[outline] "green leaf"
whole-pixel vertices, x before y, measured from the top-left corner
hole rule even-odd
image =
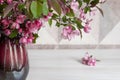
[[[49,19],[48,22],[51,27],[52,24],[52,19]]]
[[[82,1],[80,0],[78,0],[79,5],[79,9],[82,5]]]
[[[53,13],[52,19],[56,19],[58,16],[58,15]]]
[[[20,4],[19,6],[18,4],[18,9],[21,10],[25,7],[25,4]]]
[[[61,15],[61,7],[59,3],[58,4],[57,0],[51,0],[50,3],[51,7],[60,15]]]
[[[57,27],[60,27],[60,23],[58,21],[56,24]]]
[[[38,34],[33,34],[34,38],[33,43],[36,43],[36,39],[39,37]]]
[[[49,10],[48,9],[47,2],[48,1],[44,0],[43,5],[43,15],[48,15]]]
[[[17,30],[13,30],[9,36],[11,38],[13,38],[17,36],[18,35],[18,31]]]
[[[76,30],[77,29],[73,26],[72,25],[72,30]]]
[[[88,6],[84,8],[84,13],[86,13],[90,11],[90,7]]]
[[[4,5],[0,5],[0,13],[2,13],[4,8],[6,7],[5,3]]]
[[[89,4],[90,0],[82,0],[87,4]]]
[[[66,14],[66,15],[70,17],[74,17],[75,15],[72,9],[70,9],[70,12]]]
[[[67,20],[66,16],[63,16],[62,19],[63,22],[66,22]]]
[[[39,18],[41,15],[43,10],[42,5],[40,2],[36,1],[32,1],[31,6],[30,4],[30,9],[33,16],[33,18]]]
[[[75,21],[77,25],[77,27],[78,29],[82,29],[83,27],[80,20],[78,19],[75,20]]]

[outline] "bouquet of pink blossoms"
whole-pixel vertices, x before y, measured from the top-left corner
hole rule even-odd
[[[96,5],[106,2],[103,0],[0,0],[0,39],[7,38],[12,40],[18,43],[35,43],[36,40],[38,36],[38,32],[42,27],[43,25],[47,23],[51,26],[54,20],[57,28],[58,27],[64,26],[63,29],[63,31],[61,33],[63,38],[71,40],[74,36],[79,35],[82,37],[82,30],[81,32],[82,28],[84,32],[89,33],[90,29],[91,31],[90,23],[92,22],[92,18],[88,17],[88,15],[90,16],[95,15],[96,10],[98,10],[103,14],[102,10]]]

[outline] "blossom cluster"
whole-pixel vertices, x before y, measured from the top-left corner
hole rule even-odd
[[[22,43],[32,43],[34,39],[33,35],[35,34],[33,33],[37,33],[37,31],[41,28],[42,24],[42,21],[40,20],[35,20],[31,21],[29,20],[25,21],[26,17],[27,16],[20,14],[22,15],[18,15],[15,20],[9,19],[7,18],[1,19],[1,23],[0,23],[2,31],[5,35],[10,37],[11,38],[15,37],[19,38],[19,42]],[[13,34],[15,35],[12,35]]]
[[[96,59],[92,57],[94,56],[88,54],[87,52],[86,54],[82,59],[82,64],[84,64],[90,66],[95,66],[96,64]]]
[[[90,32],[92,28],[91,29],[91,24],[93,20],[92,18],[93,18],[94,15],[95,17],[97,10],[95,7],[90,7],[92,8],[88,7],[89,10],[90,8],[90,10],[88,13],[85,8],[88,8],[83,6],[80,7],[80,5],[78,1],[76,0],[72,0],[70,4],[70,6],[74,13],[77,20],[79,20],[77,25],[77,29],[74,30],[72,27],[74,26],[74,23],[70,25],[68,25],[63,28],[62,35],[63,38],[66,39],[70,40],[76,36],[74,35],[78,36],[81,35],[82,37],[81,29],[82,31],[82,28],[85,33],[89,33]],[[106,1],[105,0],[101,0],[98,2],[102,3]],[[80,26],[79,24],[80,22]]]
[[[13,15],[12,15],[8,17],[3,18],[2,16],[0,19],[0,30],[1,34],[0,35],[2,35],[2,37],[4,33],[4,36],[11,38],[15,39],[19,42],[17,43],[25,43],[23,44],[29,43],[33,43],[35,40],[37,36],[37,34],[41,27],[43,26],[44,22],[48,21],[48,20],[52,15],[52,13],[47,13],[49,14],[43,17],[44,18],[29,20],[31,19],[28,19],[26,15],[22,13],[14,13],[13,11]],[[5,1],[4,0],[0,0],[0,4],[2,4],[7,3],[8,5],[12,3],[13,0],[9,0]],[[13,10],[16,11],[18,10],[18,6]],[[15,4],[18,5],[18,3]]]
[[[97,0],[0,0],[0,38],[6,37],[13,40],[17,40],[14,42],[23,43],[34,43],[38,36],[38,32],[47,21],[50,26],[51,26],[53,21],[55,21],[56,26],[59,27],[63,26],[63,29],[61,33],[63,38],[66,39],[70,40],[76,36],[82,35],[82,31],[86,32],[84,33],[89,33],[91,29],[90,23],[93,21],[92,17],[87,17],[89,16],[93,16],[97,13],[96,12],[97,9],[101,11],[102,14],[102,10],[98,7],[97,8],[97,4],[103,3],[105,1]]]

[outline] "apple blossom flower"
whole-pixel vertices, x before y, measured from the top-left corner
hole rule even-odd
[[[42,26],[42,21],[40,20],[35,20],[34,19],[33,24],[36,28],[37,30],[41,28]]]
[[[66,13],[69,13],[70,12],[70,8],[66,7],[65,10]]]
[[[21,14],[22,15],[17,16],[16,22],[21,24],[22,23],[23,23],[26,18],[26,16]]]
[[[18,32],[21,33],[22,33],[23,29],[22,31],[22,28],[19,28]]]
[[[44,16],[43,19],[46,23],[49,19],[49,17],[48,16]]]
[[[4,1],[5,0],[0,0],[0,4],[2,4]]]
[[[12,33],[11,32],[9,29],[5,29],[4,33],[6,33],[4,34],[8,36]]]
[[[72,30],[72,27],[70,26],[65,27],[63,28],[62,37],[65,39],[71,40],[74,36],[75,38],[75,35],[79,35],[81,33],[77,30]]]
[[[79,10],[79,4],[76,0],[72,0],[71,4],[70,5],[72,10],[73,8],[73,12],[74,10],[75,12]]]
[[[8,27],[11,22],[11,20],[5,19],[4,18],[1,22],[3,26],[3,29],[9,28]]]
[[[82,64],[84,64],[90,66],[95,66],[96,64],[96,59],[91,56],[93,55],[89,55],[87,51],[86,55],[82,58]]]
[[[7,3],[10,4],[11,4],[13,0],[7,0]]]
[[[92,57],[90,57],[87,64],[89,66],[95,66],[96,64],[96,59]]]
[[[53,15],[53,13],[49,12],[47,16],[50,17],[54,16]]]
[[[23,43],[26,44],[27,42],[27,38],[26,37],[22,37],[21,39],[20,37],[19,43]]]
[[[27,43],[32,43],[33,41],[33,39],[29,38],[27,39]]]
[[[43,19],[46,23],[53,15],[53,13],[49,12],[48,15],[44,15],[43,18]]]
[[[89,33],[91,29],[92,28],[88,25],[90,24],[85,24],[84,28],[84,32],[87,33]]]
[[[34,20],[33,22],[29,21],[27,21],[26,26],[26,28],[30,31],[28,32],[35,33],[42,27],[42,21],[40,20]]]
[[[28,36],[27,41],[29,43],[32,43],[34,39],[34,38],[33,34],[29,34],[29,38]]]
[[[86,18],[86,14],[85,14],[83,9],[80,9],[79,13],[80,12],[79,18],[83,20],[87,19]]]
[[[82,59],[82,62],[83,64],[87,64],[90,56],[88,53],[88,51]]]
[[[20,28],[20,24],[19,24],[15,22],[13,22],[13,24],[11,26],[12,29],[19,29]]]

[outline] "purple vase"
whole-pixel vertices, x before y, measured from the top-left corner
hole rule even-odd
[[[26,48],[24,44],[22,44],[16,43],[11,40],[7,39],[0,41],[0,80],[26,80],[27,75],[29,71],[28,57],[27,54]]]

